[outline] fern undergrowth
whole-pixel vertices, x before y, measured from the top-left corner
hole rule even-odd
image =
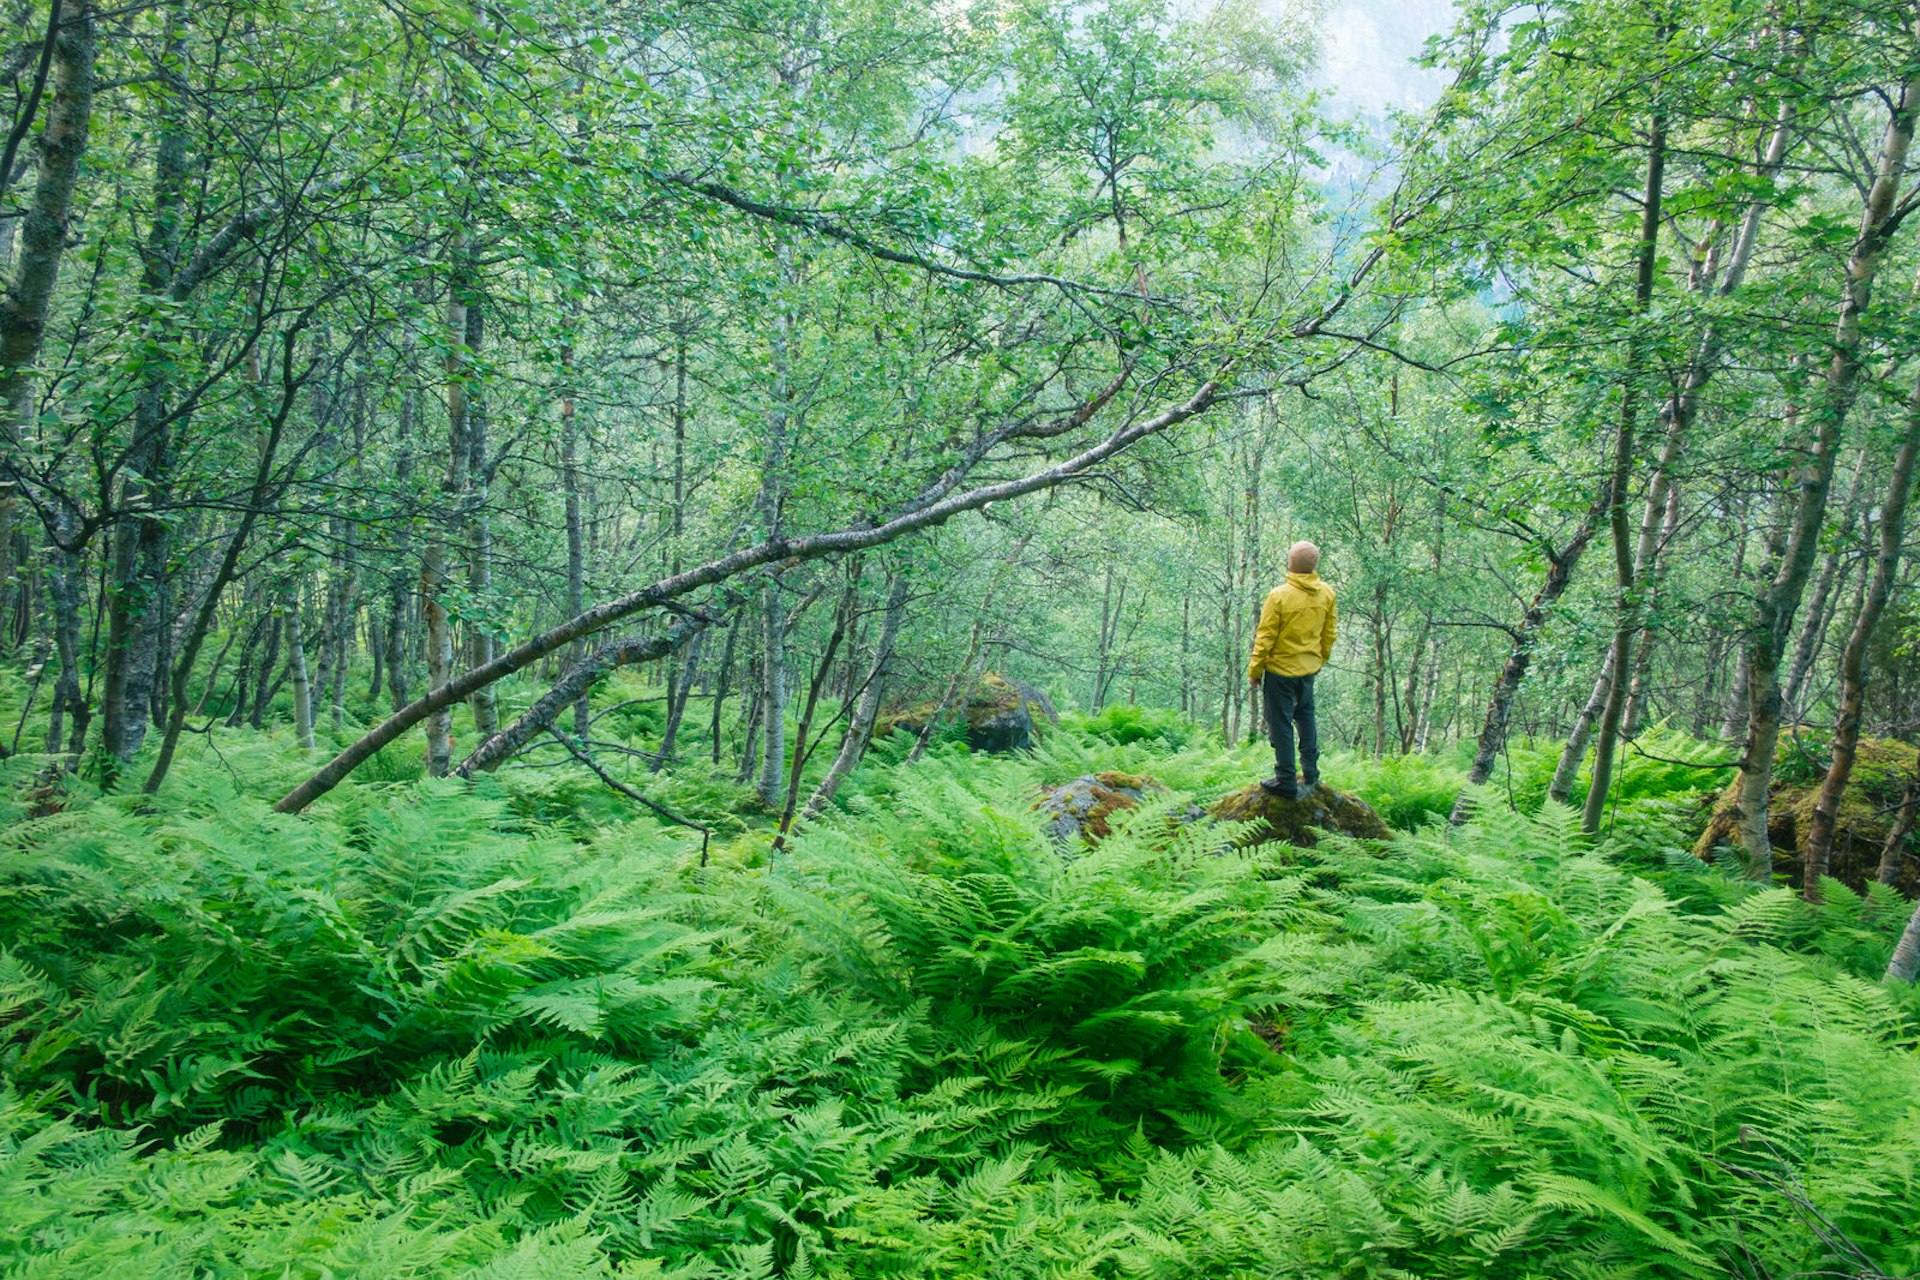
[[[1690,859],[1671,793],[1700,783],[1681,765],[1635,774],[1606,839],[1593,848],[1570,809],[1491,806],[1451,836],[1430,821],[1458,775],[1446,762],[1329,760],[1330,779],[1368,795],[1406,831],[1390,843],[1235,849],[1236,830],[1177,819],[1254,774],[1258,755],[1206,747],[1177,723],[1117,714],[1068,726],[1026,757],[977,757],[950,743],[910,768],[882,743],[829,816],[776,857],[749,831],[702,866],[697,845],[561,771],[509,773],[468,786],[372,773],[303,818],[275,816],[259,798],[299,763],[264,740],[186,764],[165,799],[82,794],[29,802],[37,761],[0,762],[0,1196],[0,1268],[7,1277],[305,1276],[1671,1277],[1920,1272],[1920,1003],[1875,981],[1909,908],[1896,894],[1833,885],[1818,909]],[[1031,808],[1036,787],[1100,768],[1149,773],[1168,784],[1094,849],[1062,850]]]

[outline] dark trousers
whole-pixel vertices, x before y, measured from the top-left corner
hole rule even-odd
[[[1295,780],[1295,730],[1298,734],[1301,779],[1311,784],[1318,784],[1319,750],[1314,698],[1314,675],[1288,676],[1266,672],[1261,683],[1269,739],[1275,751],[1276,777],[1283,783]]]

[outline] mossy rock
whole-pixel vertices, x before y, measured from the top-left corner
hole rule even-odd
[[[990,671],[981,677],[963,711],[969,745],[973,750],[1000,753],[1026,749],[1032,745],[1038,724],[1058,724],[1058,716],[1046,695],[1031,685]]]
[[[1090,845],[1111,834],[1109,819],[1118,812],[1133,808],[1147,795],[1166,792],[1166,788],[1153,778],[1114,771],[1105,771],[1079,777],[1055,786],[1043,786],[1034,807],[1051,818],[1050,832],[1064,847],[1079,842]]]
[[[1058,725],[1058,716],[1046,693],[1024,682],[991,671],[981,677],[958,712],[971,750],[992,753],[1005,753],[1031,748],[1040,725]],[[937,704],[929,702],[895,712],[879,722],[881,737],[897,729],[918,734],[936,712]]]
[[[1858,744],[1854,769],[1842,797],[1828,874],[1856,888],[1874,877],[1898,807],[1909,781],[1920,768],[1920,748],[1894,739],[1862,737]],[[1812,819],[1828,760],[1825,746],[1787,740],[1781,744],[1768,801],[1768,838],[1775,852],[1775,869],[1798,885]],[[1716,800],[1694,850],[1699,857],[1709,858],[1717,846],[1732,844],[1732,808],[1736,795],[1737,777]],[[1910,896],[1920,894],[1920,867],[1911,855],[1906,859],[1899,887]]]
[[[1257,783],[1223,797],[1206,812],[1222,821],[1237,823],[1255,821],[1261,823],[1243,842],[1249,845],[1283,841],[1305,849],[1316,846],[1321,833],[1330,831],[1357,838],[1388,841],[1393,835],[1385,821],[1361,799],[1320,784],[1305,799],[1297,800],[1270,793]]]

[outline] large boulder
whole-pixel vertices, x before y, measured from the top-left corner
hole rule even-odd
[[[1910,783],[1920,769],[1920,748],[1894,739],[1863,737],[1858,743],[1855,766],[1838,811],[1829,875],[1857,888],[1875,877],[1886,841]],[[1810,751],[1790,739],[1781,746],[1768,799],[1768,836],[1775,853],[1775,868],[1797,885],[1827,760],[1825,749]],[[1701,858],[1710,858],[1718,846],[1732,846],[1733,782],[1714,803],[1694,850]],[[1910,897],[1920,892],[1920,866],[1911,855],[1904,860],[1900,886]]]
[[[992,672],[982,675],[958,711],[971,750],[1002,754],[1032,747],[1038,724],[1058,725],[1058,716],[1046,693],[1024,682]],[[882,722],[883,733],[898,729],[918,734],[935,713],[936,703],[927,703],[894,713]]]
[[[968,743],[972,750],[999,753],[1028,749],[1034,742],[1036,724],[1058,725],[1058,715],[1046,695],[1035,687],[997,673],[990,672],[983,675],[972,692],[963,710]]]
[[[1388,840],[1393,834],[1386,823],[1365,801],[1321,784],[1304,799],[1297,800],[1276,795],[1255,784],[1223,797],[1208,810],[1209,815],[1226,822],[1259,822],[1244,842],[1248,845],[1283,841],[1305,849],[1316,846],[1321,832],[1332,831],[1358,838]]]
[[[1109,818],[1116,813],[1134,807],[1147,795],[1166,791],[1165,787],[1152,778],[1113,771],[1105,771],[1079,777],[1055,786],[1043,786],[1035,808],[1050,817],[1050,832],[1064,847],[1079,842],[1092,844],[1110,834]]]

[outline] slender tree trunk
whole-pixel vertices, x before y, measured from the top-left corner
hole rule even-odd
[[[1370,620],[1372,659],[1372,755],[1376,760],[1385,756],[1387,725],[1387,692],[1392,678],[1389,670],[1388,631],[1385,615],[1386,602],[1384,585],[1377,587],[1374,596],[1374,611]]]
[[[907,595],[907,579],[903,573],[896,573],[890,581],[882,623],[873,658],[836,756],[807,802],[803,817],[810,819],[822,812],[846,777],[859,762],[869,747],[885,693]]]
[[[297,581],[286,589],[284,597],[288,651],[293,693],[294,728],[299,746],[304,750],[314,750],[314,709],[305,648],[301,595]]]
[[[256,621],[248,628],[237,667],[233,679],[232,705],[224,723],[227,728],[237,728],[246,723],[254,679],[254,658],[271,621],[271,615],[262,618],[251,606],[255,593],[250,583],[243,593],[242,615],[254,617]]]
[[[465,320],[467,478],[468,588],[474,599],[483,603],[480,616],[469,622],[467,656],[469,669],[483,667],[495,657],[495,636],[485,607],[492,592],[492,539],[488,497],[491,479],[487,450],[488,417],[484,386],[475,371],[484,345],[484,308],[471,258],[463,274],[469,291]],[[491,685],[475,690],[469,699],[477,742],[490,737],[498,728],[496,696]]]
[[[264,729],[264,720],[274,691],[282,636],[285,624],[280,611],[276,608],[268,622],[263,655],[256,682],[248,723],[254,730]]]
[[[744,621],[744,615],[739,615],[728,629],[728,638],[723,650],[713,696],[710,730],[711,763],[717,768],[722,764],[722,736],[723,709],[729,692],[729,685],[734,668],[737,643]]]
[[[796,729],[784,803],[771,849],[776,853],[783,849],[794,819],[807,756],[808,741],[821,693],[832,671],[836,654],[850,627],[858,599],[858,561],[849,569],[848,580],[834,626],[809,686],[807,698]]]
[[[1920,770],[1908,782],[1884,843],[1876,878],[1880,883],[1890,886],[1898,885],[1907,845],[1920,818]]]
[[[1640,575],[1643,584],[1645,624],[1636,647],[1622,730],[1623,736],[1630,741],[1638,737],[1645,723],[1652,696],[1651,674],[1658,632],[1653,617],[1665,579],[1668,560],[1666,552],[1678,535],[1682,509],[1681,488],[1669,479],[1659,536],[1650,548],[1650,557]]]
[[[81,556],[57,544],[73,538],[75,521],[70,506],[62,501],[56,510],[56,544],[49,554],[48,601],[53,617],[54,642],[60,665],[52,698],[46,750],[48,754],[58,754],[63,748],[63,729],[69,736],[68,754],[77,760],[84,745],[91,712],[79,682],[80,660],[80,585],[84,569]]]
[[[1602,660],[1600,674],[1590,695],[1578,713],[1559,758],[1548,791],[1548,798],[1557,803],[1567,803],[1591,738],[1594,725],[1610,696],[1613,680],[1615,654],[1611,642]]]
[[[269,417],[257,450],[255,470],[246,505],[223,550],[221,562],[207,586],[170,669],[171,705],[156,760],[142,787],[147,795],[157,792],[170,768],[186,719],[186,695],[194,663],[216,616],[220,597],[237,572],[239,562],[259,515],[280,495],[272,480],[284,429],[295,403],[295,386],[292,376],[292,336],[286,337],[282,365],[282,392],[279,404]],[[257,352],[250,355],[249,363],[258,406],[265,407],[258,394],[261,383]],[[244,691],[244,659],[241,679],[235,687]],[[272,659],[269,655],[266,668],[271,671]]]
[[[1852,477],[1840,506],[1840,519],[1836,522],[1840,535],[1822,558],[1820,569],[1813,579],[1812,588],[1783,691],[1783,705],[1797,720],[1804,709],[1801,702],[1807,680],[1823,646],[1834,612],[1834,589],[1842,575],[1844,543],[1850,540],[1853,526],[1860,517],[1859,504],[1864,479],[1869,467],[1869,450],[1864,447],[1858,453]]]
[[[567,609],[570,616],[577,616],[585,608],[585,543],[578,460],[578,429],[573,371],[574,352],[570,341],[560,351],[562,394],[560,402],[561,432],[561,478],[563,491],[568,562],[567,579]],[[584,744],[590,739],[590,693],[584,689],[573,708],[574,737]],[[586,641],[582,640],[575,643],[572,659],[576,664],[585,656]]]
[[[1810,903],[1820,901],[1819,879],[1828,871],[1841,800],[1855,761],[1868,678],[1867,650],[1895,585],[1920,441],[1920,385],[1918,381],[1910,403],[1905,436],[1898,451],[1881,511],[1878,551],[1872,574],[1842,655],[1840,705],[1831,745],[1831,762],[1814,806],[1806,847],[1803,894]]]
[[[683,570],[682,543],[684,535],[684,514],[687,497],[685,448],[686,440],[688,367],[687,326],[684,321],[675,323],[675,391],[671,417],[672,449],[672,489],[669,522],[668,572],[676,575]],[[682,683],[679,670],[680,654],[668,659],[665,682],[669,693],[667,724],[657,768],[670,753],[672,740],[677,734],[683,703],[675,696]]]
[[[1557,554],[1547,548],[1551,568],[1514,633],[1511,650],[1494,683],[1466,785],[1460,793],[1449,817],[1449,825],[1461,825],[1471,812],[1472,790],[1488,782],[1505,742],[1515,696],[1529,668],[1533,652],[1552,607],[1565,592],[1579,563],[1613,497],[1606,492],[1587,510],[1569,542]]]
[[[1845,287],[1806,462],[1794,470],[1798,494],[1785,553],[1771,585],[1763,592],[1747,646],[1749,675],[1747,735],[1729,814],[1733,831],[1748,860],[1749,874],[1758,881],[1771,879],[1772,857],[1767,831],[1768,799],[1782,712],[1779,669],[1787,638],[1816,552],[1842,429],[1857,394],[1862,352],[1862,321],[1871,303],[1872,285],[1895,228],[1894,208],[1912,138],[1916,105],[1920,100],[1920,76],[1905,81],[1893,105],[1847,267]],[[1719,838],[1713,824],[1702,840]]]
[[[101,703],[102,740],[110,782],[116,762],[129,761],[145,739],[156,656],[157,629],[169,621],[160,605],[167,558],[167,522],[151,509],[168,501],[174,441],[166,403],[170,382],[170,359],[154,354],[143,362],[133,408],[133,429],[125,460],[121,507],[140,510],[133,520],[121,514],[113,532],[107,644]],[[142,291],[152,299],[168,293],[180,257],[188,167],[186,62],[188,47],[186,4],[176,0],[167,8],[160,116],[153,179],[153,213],[143,254]],[[164,351],[179,329],[171,309],[163,309],[147,319],[147,344]]]
[[[1886,980],[1910,983],[1915,980],[1916,970],[1920,968],[1920,902],[1917,902],[1911,917],[1902,934],[1890,959],[1886,974]]]
[[[12,465],[34,417],[34,368],[41,352],[54,290],[67,241],[77,179],[87,146],[95,84],[95,11],[91,0],[70,0],[61,10],[50,53],[51,98],[38,146],[33,196],[18,229],[18,247],[0,301],[0,490],[10,495],[25,478]],[[48,555],[47,592],[60,668],[51,702],[46,751],[59,754],[65,733],[72,735],[70,753],[77,758],[91,716],[79,683],[79,580],[84,571],[77,544],[77,515],[63,495],[49,501],[54,512],[48,532],[54,544]]]
[[[1191,677],[1190,597],[1183,593],[1181,599],[1181,628],[1179,682],[1179,702],[1181,715],[1189,717],[1193,714]]]
[[[454,245],[445,320],[450,345],[445,359],[445,401],[448,419],[447,465],[441,484],[444,524],[460,526],[470,484],[471,447],[468,438],[468,372],[466,348],[470,294],[467,247],[463,238]],[[427,633],[428,686],[435,691],[446,687],[453,678],[454,646],[450,615],[443,598],[449,577],[450,551],[444,526],[431,534],[423,560],[421,588]],[[429,776],[445,776],[451,763],[451,706],[441,706],[428,716],[426,727],[426,765]]]
[[[1609,795],[1630,670],[1632,644],[1640,624],[1641,604],[1636,575],[1636,552],[1628,522],[1628,492],[1632,474],[1640,383],[1645,362],[1645,336],[1636,329],[1630,334],[1610,492],[1609,520],[1616,570],[1616,622],[1608,661],[1613,673],[1599,720],[1589,789],[1581,824],[1590,836],[1598,831]],[[1651,121],[1633,311],[1636,322],[1647,313],[1653,289],[1663,190],[1666,120],[1656,112]],[[1664,493],[1657,505],[1654,492],[1648,493],[1647,506],[1656,512],[1664,508]],[[1651,540],[1652,519],[1642,520],[1642,544]],[[1670,436],[1677,451],[1679,421],[1676,417]],[[1639,560],[1651,558],[1643,544]]]

